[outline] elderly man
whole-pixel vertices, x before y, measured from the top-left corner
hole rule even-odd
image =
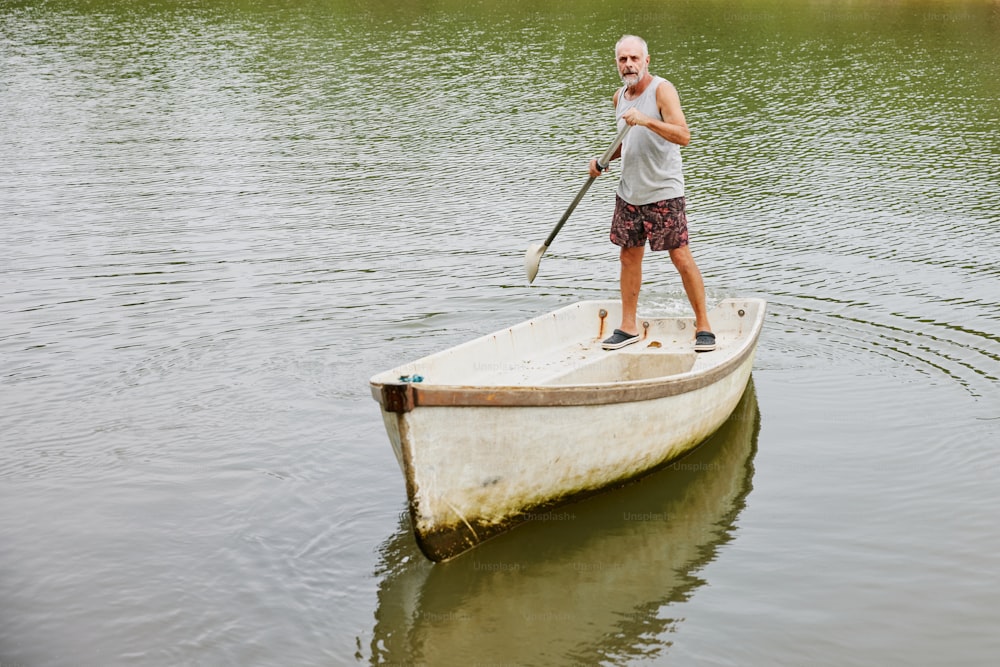
[[[616,63],[623,85],[613,96],[618,124],[626,123],[633,127],[614,157],[621,157],[622,163],[610,236],[612,243],[620,246],[622,318],[620,326],[602,345],[605,349],[618,349],[640,340],[636,309],[642,280],[642,265],[647,238],[652,251],[667,251],[682,280],[683,286],[695,315],[695,351],[704,352],[715,350],[715,338],[708,319],[703,279],[689,248],[680,147],[688,145],[690,134],[676,89],[671,83],[648,72],[650,58],[646,42],[640,37],[626,34],[615,46]],[[592,159],[589,167],[591,177],[601,173],[597,160]]]

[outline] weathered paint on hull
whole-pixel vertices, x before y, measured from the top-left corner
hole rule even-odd
[[[371,643],[379,665],[417,660],[428,665],[453,664],[458,656],[487,656],[498,665],[537,664],[548,656],[572,655],[577,664],[598,664],[609,656],[642,655],[650,633],[670,633],[681,621],[661,615],[665,606],[687,598],[705,582],[698,572],[718,558],[720,549],[731,539],[752,487],[759,417],[752,378],[732,415],[697,451],[653,480],[609,495],[608,502],[586,503],[552,511],[517,529],[524,537],[490,541],[438,568],[410,558],[413,537],[408,518],[378,547],[381,558],[377,613]],[[545,627],[544,656],[537,640],[539,624]],[[490,626],[490,633],[470,632],[471,624]]]
[[[398,444],[408,492],[412,526],[420,548],[430,560],[441,561],[455,557],[491,537],[507,531],[539,513],[642,476],[686,454],[713,433],[733,411],[749,380],[753,359],[750,355],[736,371],[717,383],[683,394],[633,403],[556,407],[429,407],[401,414],[385,414],[388,429],[400,433]]]

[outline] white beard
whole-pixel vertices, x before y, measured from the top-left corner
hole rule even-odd
[[[621,80],[625,86],[630,88],[635,86],[642,78],[643,72],[638,73],[632,74],[633,73],[621,75]]]

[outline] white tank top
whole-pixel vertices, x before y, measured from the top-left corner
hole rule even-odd
[[[684,184],[680,146],[661,137],[645,127],[633,127],[623,140],[621,158],[621,174],[617,190],[619,196],[629,204],[642,205],[684,196]],[[619,130],[625,125],[621,117],[628,108],[635,107],[641,112],[658,120],[663,120],[656,101],[656,91],[659,85],[667,82],[664,78],[654,76],[652,81],[637,99],[626,100],[624,87],[619,93],[616,108],[616,118]]]

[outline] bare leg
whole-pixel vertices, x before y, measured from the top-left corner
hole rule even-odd
[[[694,312],[696,321],[696,331],[712,331],[707,314],[705,290],[701,273],[695,262],[688,245],[683,246],[669,251],[672,262],[677,269],[681,277],[683,286]]]
[[[629,334],[638,334],[637,313],[638,298],[642,281],[642,265],[645,249],[645,245],[631,248],[621,248],[620,255],[621,268],[620,277],[620,285],[622,308],[622,319],[620,329]]]

